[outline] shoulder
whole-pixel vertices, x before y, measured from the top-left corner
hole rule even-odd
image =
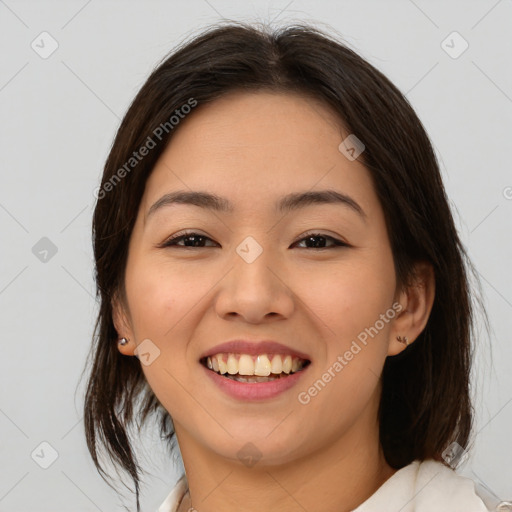
[[[481,496],[474,481],[458,474],[454,470],[439,462],[430,460],[419,463],[416,484],[418,506],[424,505],[432,507],[436,510],[442,510],[443,505],[448,510],[471,510],[477,512],[487,512],[495,509],[486,504],[483,496]]]
[[[416,461],[398,471],[375,492],[370,498],[357,508],[354,512],[371,512],[375,510],[382,512],[393,512],[397,510],[404,512],[488,512],[496,510],[489,502],[485,502],[482,496],[478,493],[474,482],[470,479],[457,474],[454,470],[437,461],[429,460],[425,461]]]
[[[399,470],[380,487],[371,497],[352,512],[394,512],[398,510],[405,512],[478,512],[512,511],[512,507],[504,503],[500,503],[482,489],[478,489],[475,483],[470,479],[460,475],[450,468],[439,462],[429,460],[421,462],[416,461]],[[179,505],[188,488],[188,483],[184,474],[177,482],[174,487],[156,512],[176,512]]]

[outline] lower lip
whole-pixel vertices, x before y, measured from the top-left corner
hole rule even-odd
[[[286,377],[279,378],[272,381],[257,383],[248,383],[240,382],[224,377],[217,373],[207,368],[200,363],[201,366],[216,385],[227,394],[234,398],[242,400],[262,400],[275,397],[287,390],[293,387],[307,370],[311,364],[307,366],[300,371]]]

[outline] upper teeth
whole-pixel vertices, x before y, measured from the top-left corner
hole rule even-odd
[[[255,356],[244,354],[236,354],[232,353],[226,354],[220,353],[215,355],[207,357],[206,363],[208,368],[213,370],[222,374],[228,373],[232,375],[237,374],[244,375],[268,376],[272,373],[277,374],[284,372],[288,374],[299,370],[305,365],[306,361],[300,358],[289,355],[271,355],[263,354]]]

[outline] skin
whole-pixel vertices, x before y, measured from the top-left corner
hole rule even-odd
[[[114,322],[118,333],[131,341],[119,351],[133,357],[137,345],[147,338],[161,351],[158,357],[142,369],[155,395],[173,418],[190,489],[179,510],[194,508],[200,512],[277,510],[281,511],[318,510],[320,502],[324,512],[351,511],[367,499],[395,472],[386,462],[379,443],[377,413],[381,390],[379,378],[386,358],[407,348],[395,338],[398,334],[414,341],[426,325],[434,297],[434,278],[431,266],[419,261],[416,281],[407,289],[398,288],[384,215],[368,171],[360,161],[349,161],[337,148],[348,134],[333,113],[318,101],[294,94],[236,92],[198,108],[182,121],[148,180],[131,238],[125,279],[127,302],[113,300]],[[234,338],[273,339],[311,355],[311,366],[296,386],[273,399],[248,403],[231,398],[211,383],[198,361],[201,353],[217,344]],[[403,307],[306,406],[297,400],[298,392],[306,391],[346,351],[365,327],[372,326],[396,302]],[[314,204],[284,215],[274,213],[273,203],[284,194],[330,188],[349,195],[364,209],[365,219],[346,206],[335,204]],[[146,219],[148,208],[164,194],[178,189],[207,191],[227,198],[234,203],[235,213],[214,212],[190,205],[175,205],[162,208]],[[208,237],[201,247],[156,247],[185,228]],[[263,253],[249,265],[235,250],[250,235],[262,246]],[[335,247],[328,238],[322,250],[303,238],[312,230],[348,243],[348,247]],[[262,455],[254,467],[245,466],[236,454],[250,441]]]

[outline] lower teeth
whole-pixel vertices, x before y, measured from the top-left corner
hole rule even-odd
[[[284,379],[283,374],[267,376],[268,377],[262,376],[241,376],[237,374],[236,375],[226,374],[221,374],[222,376],[239,382],[252,383],[256,383],[267,382],[282,378]]]

